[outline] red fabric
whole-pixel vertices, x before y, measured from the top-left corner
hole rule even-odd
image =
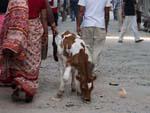
[[[56,7],[57,8],[52,8],[53,13],[58,13],[58,8]]]
[[[2,26],[4,21],[5,15],[0,15],[0,34],[1,32]]]
[[[49,2],[51,7],[52,5],[53,7],[54,1],[54,0],[52,0]]]
[[[52,7],[53,14],[54,13],[58,13],[58,7]],[[53,6],[54,2],[54,0],[52,0],[49,2],[50,6]]]
[[[46,8],[45,0],[28,0],[29,8],[29,19],[33,19],[39,17],[39,14],[41,10]]]
[[[27,94],[32,96],[35,94],[38,87],[38,83],[37,81],[39,73],[39,69],[41,60],[41,37],[43,33],[43,28],[41,23],[39,19],[37,19],[29,20],[29,16],[27,0],[10,0],[8,7],[8,10],[6,14],[5,19],[3,23],[3,27],[0,35],[0,39],[2,39],[2,43],[0,43],[0,83],[8,84],[8,85],[12,83],[20,87],[20,89],[24,91]],[[10,50],[13,56],[14,57],[7,57],[7,52],[10,52],[6,50]],[[37,9],[43,9],[42,5]],[[40,0],[35,0],[33,1],[37,2]],[[35,6],[32,3],[33,7]],[[2,54],[2,50],[4,54]]]

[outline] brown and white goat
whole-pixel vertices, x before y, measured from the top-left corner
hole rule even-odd
[[[57,54],[59,61],[58,60],[60,73],[61,80],[59,90],[57,94],[58,98],[62,96],[64,92],[65,84],[69,79],[69,78],[72,74],[72,81],[71,83],[72,91],[77,91],[78,95],[80,93],[83,99],[83,100],[90,101],[91,99],[91,93],[93,89],[93,82],[96,78],[97,77],[92,75],[94,64],[92,63],[92,59],[89,51],[87,48],[85,43],[79,36],[72,33],[68,31],[67,31],[59,35],[58,34],[55,38],[55,40],[57,47],[58,54],[57,52]]]

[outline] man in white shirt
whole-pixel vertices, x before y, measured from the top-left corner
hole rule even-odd
[[[95,70],[97,70],[99,62],[99,57],[103,47],[105,40],[107,29],[109,18],[109,10],[111,6],[111,0],[79,0],[78,4],[79,6],[78,10],[77,23],[77,33],[81,35],[82,39],[84,40],[88,47],[92,55],[94,64],[95,64]]]

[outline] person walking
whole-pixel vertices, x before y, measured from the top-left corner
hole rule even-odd
[[[138,29],[140,32],[141,28],[141,23],[142,19],[141,21],[142,11],[142,4],[141,0],[137,0],[136,10],[137,22]]]
[[[3,25],[2,31],[0,35],[0,39],[2,39],[2,43],[0,45],[0,83],[2,83],[6,85],[11,85],[13,89],[13,92],[11,96],[14,101],[18,101],[22,100],[26,102],[31,102],[33,98],[37,91],[38,86],[38,82],[39,70],[41,62],[41,43],[43,36],[47,35],[47,31],[45,31],[45,25],[47,24],[47,21],[42,21],[46,23],[42,25],[40,18],[44,18],[46,13],[46,0],[9,0],[7,11]],[[22,92],[25,96],[23,97],[21,96]]]
[[[117,1],[116,6],[117,14],[118,28],[118,32],[122,31],[121,30],[121,29],[123,22],[123,0],[117,0],[116,3]]]
[[[118,13],[117,9],[118,10],[117,8],[117,4],[118,0],[112,0],[111,3],[112,3],[113,13],[114,20],[117,21],[118,20],[117,11]]]
[[[91,53],[93,61],[95,65],[95,69],[93,70],[97,70],[99,64],[99,60],[102,49],[106,38],[106,34],[108,25],[109,17],[109,12],[111,5],[111,1],[109,0],[79,0],[78,4],[79,6],[77,20],[77,32],[85,42]]]
[[[52,9],[53,14],[54,16],[55,24],[58,25],[58,17],[59,19],[58,12],[59,14],[58,9],[60,0],[49,0],[49,3]]]
[[[123,43],[123,38],[126,32],[128,27],[130,27],[132,32],[133,32],[135,40],[135,43],[138,43],[143,41],[143,39],[140,39],[140,37],[137,27],[136,15],[135,11],[136,13],[135,9],[136,1],[134,0],[126,0],[122,1],[124,2],[124,11],[125,17],[122,28],[121,27],[121,31],[118,42],[121,43]]]
[[[69,12],[68,13],[69,9],[68,10],[69,6],[69,0],[62,0],[62,5],[60,9],[61,9],[62,22],[66,21],[67,19],[68,14]]]
[[[71,17],[71,21],[75,21],[77,17],[77,13],[78,5],[78,0],[70,0],[70,5],[71,11],[70,15]]]

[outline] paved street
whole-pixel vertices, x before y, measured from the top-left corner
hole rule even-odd
[[[118,37],[119,33],[117,29],[117,23],[111,19],[109,29],[109,31],[101,58],[100,63],[100,72],[98,72],[97,79],[95,84],[95,88],[92,94],[92,102],[89,104],[83,103],[79,97],[75,93],[71,93],[71,89],[69,83],[67,83],[65,93],[63,99],[60,101],[55,101],[51,99],[57,92],[59,85],[59,76],[58,65],[53,59],[51,42],[51,38],[49,40],[49,46],[48,59],[42,62],[40,73],[39,82],[39,89],[37,94],[33,102],[28,104],[22,103],[16,103],[12,102],[10,97],[12,89],[6,88],[0,88],[0,113],[150,113],[150,33],[140,32],[141,36],[145,41],[140,43],[135,43],[132,33],[127,33],[125,38],[124,43],[121,44],[117,42]],[[62,32],[68,30],[75,31],[75,22],[71,22],[69,18],[65,23],[59,22],[59,31]],[[119,98],[118,92],[120,88],[124,88],[127,93],[126,98]],[[119,84],[118,86],[113,86],[109,84],[111,82]],[[52,35],[49,33],[50,37]]]

